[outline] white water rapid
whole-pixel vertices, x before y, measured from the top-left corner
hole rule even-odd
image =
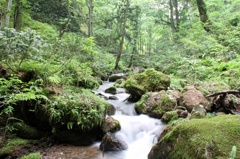
[[[146,115],[137,115],[134,109],[134,103],[129,103],[131,102],[124,101],[130,94],[125,93],[123,89],[118,89],[119,94],[118,92],[115,96],[119,99],[117,100],[108,100],[116,109],[116,113],[112,117],[116,119],[120,122],[121,126],[121,130],[116,133],[115,135],[120,138],[124,140],[128,145],[128,149],[123,151],[116,151],[104,152],[104,154],[98,154],[100,155],[93,159],[147,159],[147,156],[150,151],[151,147],[156,143],[159,136],[162,132],[165,126],[162,122],[158,119],[151,118]],[[112,82],[104,82],[99,89],[94,92],[100,93],[107,97],[112,95],[104,92],[104,90],[110,87],[115,83]],[[93,146],[95,147],[99,147],[100,143],[98,143]]]

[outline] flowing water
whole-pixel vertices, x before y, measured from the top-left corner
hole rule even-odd
[[[158,119],[151,118],[146,115],[137,115],[134,109],[134,104],[124,100],[129,97],[129,93],[125,93],[124,89],[117,89],[118,94],[114,95],[119,99],[117,100],[108,100],[116,109],[116,113],[112,117],[116,119],[120,122],[121,126],[121,130],[116,133],[116,137],[123,139],[128,145],[128,150],[106,152],[102,153],[99,149],[100,143],[96,143],[91,146],[86,147],[82,147],[69,145],[64,144],[55,146],[48,150],[46,150],[43,159],[66,159],[70,158],[79,159],[147,159],[147,156],[150,151],[151,147],[156,143],[159,136],[162,132],[165,126],[162,122]],[[110,87],[115,83],[112,82],[104,82],[99,89],[94,92],[97,94],[101,94],[108,97],[113,95],[104,92],[104,90]]]
[[[162,122],[158,119],[151,118],[146,115],[137,115],[134,108],[134,104],[124,100],[129,97],[129,94],[124,92],[124,89],[117,89],[118,94],[114,95],[119,99],[117,100],[108,100],[116,109],[116,113],[112,117],[116,119],[120,122],[121,126],[121,130],[115,134],[116,136],[126,141],[128,145],[128,149],[123,151],[115,152],[117,151],[111,152],[104,152],[104,158],[102,154],[93,159],[136,159],[134,158],[141,159],[147,159],[147,156],[150,151],[151,147],[156,143],[159,136],[162,132],[165,126]],[[110,87],[115,83],[112,82],[104,82],[96,92],[96,93],[100,93],[108,97],[112,95],[104,92],[104,90]],[[99,146],[100,144],[99,142],[93,146]]]

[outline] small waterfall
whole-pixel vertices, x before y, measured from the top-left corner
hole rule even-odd
[[[101,154],[93,159],[136,159],[134,158],[141,159],[147,159],[147,156],[150,151],[151,147],[156,143],[159,136],[162,132],[165,126],[162,122],[158,119],[151,118],[146,115],[137,115],[134,108],[134,104],[124,100],[129,97],[129,94],[124,91],[124,89],[119,89],[116,91],[120,92],[115,95],[119,100],[108,100],[116,109],[116,113],[112,117],[116,119],[120,122],[121,126],[121,130],[115,133],[116,137],[123,139],[128,145],[128,149],[123,151],[118,151],[104,152],[104,155]],[[104,92],[104,90],[110,87],[115,83],[111,82],[104,82],[100,87],[100,88],[94,92],[108,97],[113,95]],[[101,145],[98,143],[93,147]]]

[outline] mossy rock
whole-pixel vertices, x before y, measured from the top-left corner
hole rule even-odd
[[[41,132],[34,127],[28,125],[23,122],[16,122],[11,125],[16,129],[14,131],[17,135],[18,136],[25,139],[40,139],[42,136],[43,135],[42,132]]]
[[[115,87],[118,88],[123,88],[125,83],[125,80],[123,79],[120,79],[116,80],[116,82],[114,84]]]
[[[195,158],[202,159],[210,158],[223,159],[229,158],[233,146],[236,146],[237,148],[236,158],[240,158],[240,115],[220,115],[212,118],[208,118],[191,120],[177,126],[172,130],[160,139],[158,143],[154,145],[148,155],[148,159],[191,159]]]
[[[114,74],[110,76],[109,79],[110,82],[114,82],[120,79],[125,79],[126,78],[124,74]]]
[[[175,109],[175,111],[169,111],[164,114],[161,119],[161,121],[166,122],[164,123],[168,123],[174,120],[177,120],[178,118],[178,113]]]
[[[142,114],[146,114],[152,117],[158,118],[160,119],[163,115],[165,113],[168,111],[172,111],[175,107],[177,104],[177,100],[172,96],[171,92],[167,91],[163,91],[159,92],[151,92],[144,94],[140,100],[135,105],[135,109],[137,113]]]
[[[113,105],[109,103],[106,107],[105,111],[106,115],[110,116],[115,114],[116,110],[116,109]]]
[[[15,152],[15,148],[16,149],[22,146],[26,146],[30,144],[33,141],[24,139],[14,137],[14,138],[9,139],[4,143],[3,147],[0,148],[0,158],[7,158],[7,156],[8,156]]]
[[[102,126],[102,130],[104,133],[111,132],[113,133],[119,131],[121,128],[120,122],[112,117],[108,117],[106,118],[105,118]]]
[[[124,87],[132,96],[135,96],[140,97],[147,92],[153,91],[152,92],[156,91],[167,90],[167,89],[170,85],[170,78],[165,74],[161,72],[155,70],[151,68],[152,69],[147,69],[142,73],[137,74],[133,75],[127,79],[125,84]]]
[[[117,90],[116,87],[110,87],[106,89],[105,92],[105,93],[116,94]]]

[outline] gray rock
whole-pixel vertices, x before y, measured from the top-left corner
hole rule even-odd
[[[106,135],[104,136],[100,145],[100,149],[103,151],[119,151],[128,149],[128,145],[127,144],[124,140],[120,139],[119,139],[112,133],[106,133],[108,134],[104,134]]]

